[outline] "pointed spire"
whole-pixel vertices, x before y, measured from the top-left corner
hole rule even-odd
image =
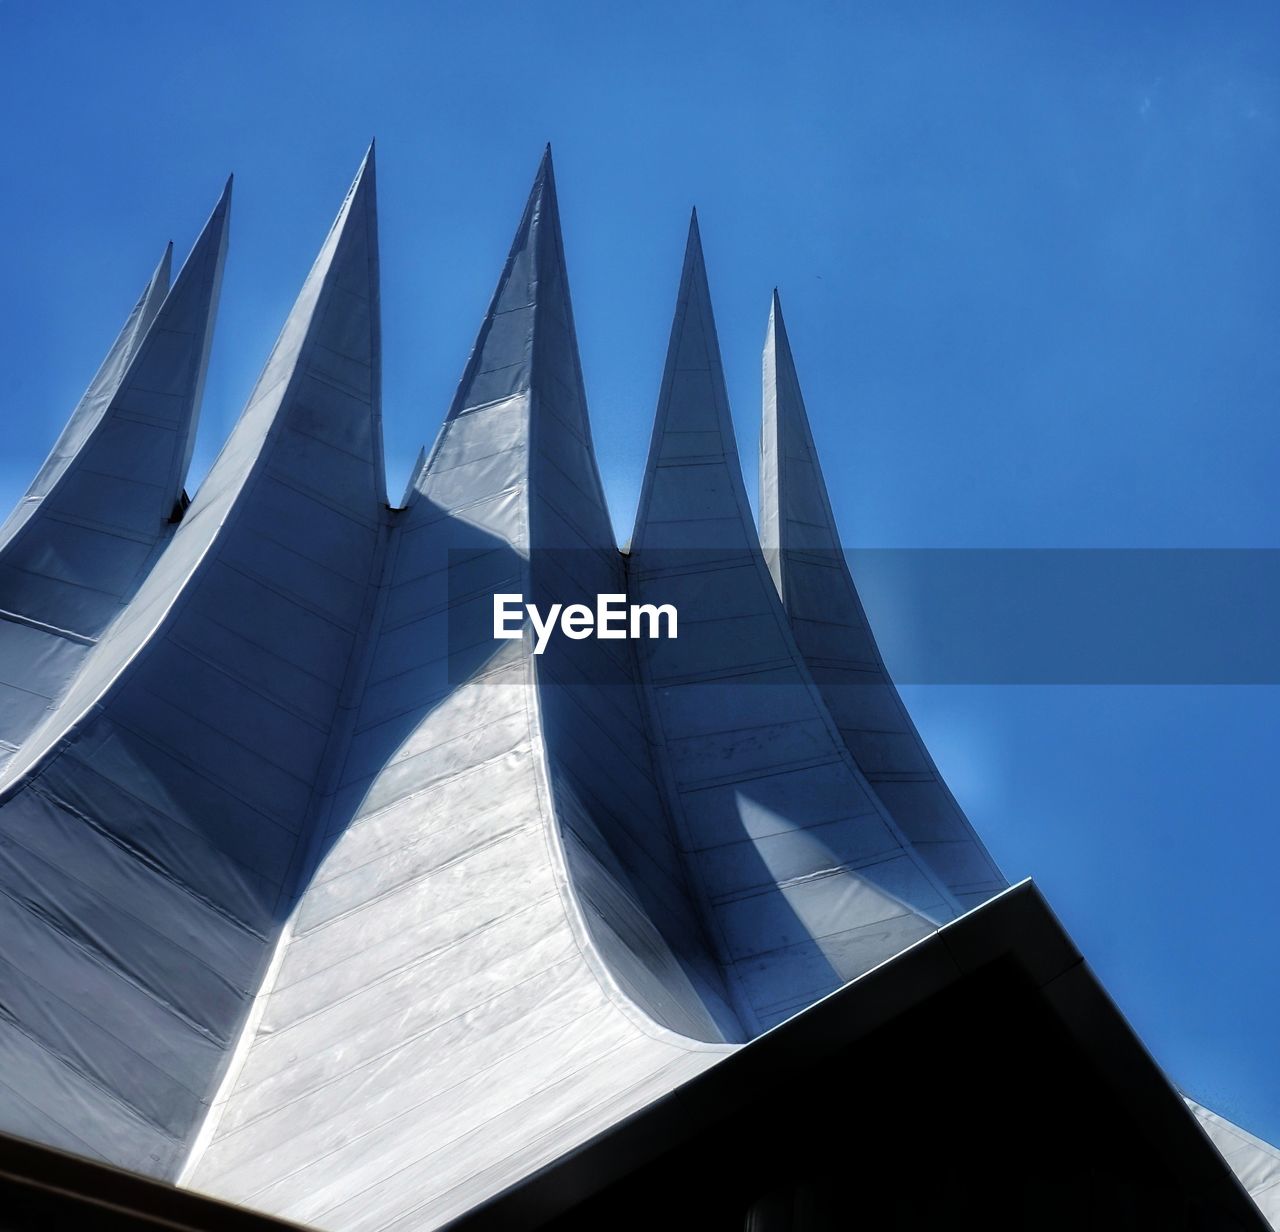
[[[264,439],[275,417],[306,419],[306,433],[342,451],[346,458],[341,482],[334,472],[326,489],[332,500],[351,501],[366,517],[371,496],[385,504],[381,432],[381,354],[375,148],[371,143],[241,416],[214,467],[219,477],[260,458]],[[309,472],[299,451],[299,482],[314,488],[319,476]],[[308,389],[300,405],[297,396],[306,382]],[[232,479],[237,486],[248,474],[242,472]],[[202,506],[198,494],[191,515]],[[238,458],[224,460],[233,451]]]
[[[633,553],[656,547],[755,547],[756,537],[741,471],[714,320],[696,209],[692,211],[679,289],[651,444],[632,542]]]
[[[329,586],[315,594],[312,608],[348,610],[354,599],[335,579],[347,569],[349,579],[367,575],[368,535],[347,532],[344,513],[366,527],[374,523],[385,496],[380,434],[376,215],[371,154],[349,191],[248,402],[156,568],[139,568],[139,533],[126,537],[103,524],[103,543],[124,542],[132,555],[122,555],[116,583],[138,591],[91,655],[58,704],[7,767],[0,789],[37,768],[52,745],[67,736],[103,698],[141,647],[160,635],[157,624],[175,613],[177,597],[225,551],[240,553],[240,569],[272,573],[269,542],[333,572]],[[182,419],[172,408],[181,400],[163,384],[179,376],[192,391],[205,338],[165,332],[165,313],[173,312],[172,323],[203,320],[202,304],[214,294],[225,244],[225,213],[229,198],[226,191],[184,270],[191,296],[175,285],[117,402],[149,418],[121,416],[118,448],[160,450],[157,439],[176,451]],[[115,507],[98,510],[98,521],[154,511],[155,489],[137,480],[122,481],[147,489],[135,497],[108,474]],[[249,481],[269,468],[280,482],[255,485]],[[101,551],[96,561],[100,576],[116,558]],[[152,420],[169,413],[169,431]],[[155,376],[134,381],[140,371]],[[83,616],[87,599],[77,597]]]
[[[121,382],[168,290],[173,246],[169,241],[159,262],[144,287],[85,393],[73,411],[57,441],[25,495],[0,527],[0,552],[38,507],[40,501],[53,487],[78,449],[95,429]]]
[[[763,359],[763,407],[760,504],[763,542],[774,566],[781,535],[791,547],[800,526],[806,527],[804,542],[811,548],[832,551],[839,550],[839,539],[825,481],[819,465],[776,287],[772,294]],[[783,491],[787,501],[785,509],[778,507]],[[787,469],[792,466],[799,468],[793,475]]]
[[[889,956],[955,913],[955,906],[883,812],[850,756],[798,650],[764,560],[748,505],[732,426],[695,213],[691,225],[628,573],[633,601],[677,607],[680,623],[679,640],[634,643],[649,689],[658,747],[690,874],[735,993],[735,1005],[750,1034],[763,1029]],[[751,912],[737,905],[750,898]]]
[[[170,509],[181,493],[192,453],[213,335],[228,244],[232,177],[228,177],[221,195],[158,312],[139,353],[138,367],[127,376],[125,397],[131,402],[142,400],[150,417],[171,426],[176,440],[166,472],[147,476],[150,481],[161,486]]]
[[[778,293],[774,289],[763,356],[763,414],[760,463],[761,537],[769,567],[799,648],[850,753],[884,807],[930,869],[962,907],[970,907],[1006,887],[1006,882],[945,784],[919,736],[883,662],[844,554],[801,391]]]
[[[527,392],[530,383],[535,317],[538,302],[539,268],[546,255],[546,233],[550,228],[559,231],[550,148],[546,146],[500,278],[483,321],[448,416],[451,420],[469,411]]]
[[[550,146],[544,150],[509,252],[444,425],[413,486],[443,508],[513,488],[528,493],[531,523],[520,534],[532,536],[535,546],[557,546],[613,548],[613,537],[592,446],[566,270]],[[450,472],[461,452],[487,457],[482,491],[468,480],[469,472]]]
[[[230,188],[228,184],[172,288],[168,286],[172,244],[168,247],[122,334],[23,502],[0,534],[0,610],[88,639],[96,637],[127,602],[151,566],[157,546],[168,537],[190,456],[225,253]],[[56,696],[53,682],[47,682],[43,695]]]
[[[0,816],[9,835],[41,827],[64,866],[54,871],[45,848],[30,848],[0,863],[0,903],[28,891],[26,954],[47,969],[46,995],[71,1001],[90,977],[119,1023],[143,1024],[150,1049],[165,1065],[122,1065],[90,1017],[53,1032],[43,1022],[0,1022],[0,1045],[11,1051],[14,1037],[52,1056],[75,1057],[55,1083],[33,1084],[32,1097],[94,1107],[87,1146],[126,1165],[172,1175],[197,1131],[268,960],[282,910],[318,822],[313,802],[345,755],[345,711],[374,594],[383,533],[382,459],[378,434],[379,360],[376,222],[371,152],[329,234],[246,409],[155,567],[87,656],[58,704],[19,749],[0,780]],[[151,374],[121,397],[137,415],[120,419],[177,443],[177,420],[166,433],[152,422],[197,382],[207,338],[201,333],[224,247],[225,198],[151,330],[138,363]],[[70,893],[89,894],[94,903],[92,939],[70,935],[60,922]]]
[[[773,288],[763,358],[763,406],[759,482],[760,538],[770,570],[785,606],[786,598],[782,576],[783,564],[779,550],[784,538],[791,547],[798,536],[810,548],[830,553],[840,552],[839,537],[822,473],[818,465],[777,290]],[[785,511],[778,503],[785,488],[787,504]]]
[[[170,282],[173,248],[173,242],[169,241],[152,277],[135,307],[130,319],[134,324],[131,354],[135,352],[145,335],[168,292]]]

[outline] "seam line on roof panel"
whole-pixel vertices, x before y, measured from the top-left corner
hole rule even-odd
[[[347,381],[339,375],[317,370],[313,366],[306,374],[307,380],[367,408],[371,400],[371,393]],[[328,357],[333,357],[346,363],[360,367],[367,372],[372,373],[372,365],[364,363],[356,358],[317,343],[314,349]],[[304,398],[305,404],[312,401],[308,398]]]
[[[112,900],[99,889],[63,868],[56,866],[28,846],[10,836],[5,841],[23,850],[28,857],[58,874],[66,881],[78,887],[88,897],[117,911],[143,931],[159,938],[235,992],[241,992],[228,975],[158,928]],[[16,897],[6,891],[0,891],[70,938],[75,936],[60,926],[52,913],[47,911],[41,904]],[[181,892],[198,901],[202,901],[185,886],[160,870],[155,871]],[[124,970],[113,963],[112,970]],[[95,952],[108,953],[94,946]],[[148,987],[138,977],[140,986]]]
[[[438,708],[439,704],[452,695],[458,686],[451,684],[423,696],[420,700],[396,710],[387,712],[376,720],[355,729],[354,734],[359,735],[372,730],[391,720],[424,708],[428,711]],[[437,656],[387,676],[369,680],[369,689],[384,685],[445,661],[449,656]],[[507,659],[488,667],[481,673],[468,677],[467,685],[479,684],[505,672],[510,672],[517,660]],[[397,630],[408,626],[396,625]]]
[[[86,474],[116,481],[131,487],[141,488],[164,492],[168,490],[168,485],[154,482],[128,475],[121,475],[83,465],[77,468],[77,474]]]
[[[366,812],[360,812],[352,819],[347,828],[352,829],[376,820],[392,810],[399,808],[458,782],[473,774],[480,774],[508,756],[510,750],[504,750],[482,761],[470,764],[465,769],[456,771],[390,800]],[[371,785],[381,772],[381,769],[341,783],[340,792],[365,783]],[[323,884],[323,880],[317,880],[313,884]]]
[[[56,1062],[74,1073],[84,1082],[98,1091],[124,1115],[175,1145],[180,1145],[180,1140],[169,1131],[83,1069],[70,1058],[53,1048],[51,1044],[30,1032],[21,1023],[3,1014],[11,1026]],[[51,1116],[54,1121],[69,1132],[69,1128]]]
[[[178,817],[162,811],[153,803],[122,786],[119,782],[78,758],[74,758],[77,771],[92,776],[107,785],[108,789],[117,792],[160,823],[176,825],[192,838],[200,840],[220,856],[248,876],[270,882],[269,874],[246,863],[232,852],[214,842],[208,833],[193,829]],[[40,786],[41,776],[31,781],[30,789],[54,800],[58,807],[78,817],[87,824],[97,825],[69,804],[58,800],[49,789]],[[264,820],[285,834],[290,833],[267,816],[247,806]]]
[[[297,717],[309,726],[319,727],[317,721],[306,716],[281,695],[220,664],[195,640],[188,635],[173,634],[169,639],[170,644],[246,687],[247,691],[273,702],[281,709]],[[294,673],[312,682],[327,693],[336,695],[337,689],[329,682],[277,654],[270,648],[243,636],[222,623],[210,620],[215,627],[236,638],[246,647],[274,660]],[[292,683],[296,686],[299,682],[295,679]]]
[[[179,713],[190,722],[216,734],[223,740],[250,754],[256,760],[298,784],[307,785],[310,778],[267,756],[263,744],[249,744],[232,735],[224,728],[206,721],[174,699],[159,693],[144,684],[136,684],[136,688],[164,706]],[[150,744],[192,768],[202,777],[214,783],[224,783],[224,779],[214,776],[211,766],[189,761],[173,746],[152,734]],[[117,715],[113,715],[107,720],[143,737],[143,732]],[[298,831],[285,826],[295,837]]]
[[[462,935],[422,953],[358,987],[338,1000],[346,1000],[359,995],[365,990],[376,986],[416,966],[453,949],[495,926],[503,920],[532,910],[552,899],[555,895],[547,894],[504,916],[500,915],[475,926]],[[287,984],[276,983],[275,992],[299,986],[355,959],[364,957],[398,939],[398,935],[381,938],[358,950],[350,951],[337,961],[308,973]],[[322,1011],[316,1010],[294,1021],[300,1022]]]
[[[776,837],[796,833],[795,827],[786,826],[766,833],[759,833],[686,848],[687,854],[696,855],[723,850],[740,844],[754,844]],[[881,819],[879,812],[869,800],[864,812],[846,811],[819,819],[804,827],[805,831],[818,829],[832,824],[858,822],[871,818]],[[766,778],[771,776],[765,775],[758,778]],[[745,781],[759,781],[755,779]]]
[[[381,522],[376,518],[367,518],[354,511],[351,507],[336,503],[324,489],[303,484],[279,466],[274,458],[262,470],[259,478],[266,478],[300,498],[311,501],[356,526],[361,527],[374,536],[381,530]],[[293,429],[283,425],[280,430],[281,436]]]
[[[480,1125],[488,1126],[501,1117],[505,1112],[517,1109],[555,1087],[576,1077],[592,1066],[603,1062],[626,1046],[626,1044],[636,1042],[623,1040],[610,1046],[601,1053],[573,1069],[540,1086],[534,1091],[514,1104],[511,1109],[496,1113],[486,1118]],[[419,1164],[426,1158],[438,1153],[450,1144],[428,1151],[426,1155],[390,1172],[359,1191],[346,1194],[337,1202],[325,1207],[317,1218],[323,1219],[328,1212],[362,1197],[376,1187],[386,1184],[391,1178],[406,1170]],[[349,1141],[357,1141],[382,1129],[388,1129],[417,1111],[432,1100],[427,1099],[410,1108],[404,1110],[365,1133],[357,1136]],[[508,1054],[457,1083],[444,1089],[445,1091],[454,1090],[468,1082],[477,1079],[503,1062],[517,1056],[526,1049],[522,1046],[514,1052]],[[617,1007],[607,999],[605,1004],[583,1015],[578,1021],[582,1022],[594,1017],[599,1017],[608,1012],[617,1013]],[[321,1161],[342,1148],[336,1148],[320,1156],[318,1160],[309,1161],[307,1167],[313,1163]],[[475,1126],[472,1131],[468,1131],[468,1135],[482,1126]],[[441,1093],[445,1092],[434,1092],[432,1098]],[[250,1198],[263,1191],[259,1189]],[[297,1169],[291,1176],[304,1169]],[[645,1043],[653,1043],[646,1038]],[[603,989],[600,996],[605,997]]]
[[[198,1104],[202,1102],[200,1094],[194,1091],[177,1076],[140,1051],[131,1043],[106,1027],[98,1019],[92,1019],[82,1010],[78,1008],[57,992],[0,955],[0,962],[24,980],[28,980],[52,999],[76,1016],[89,1022],[109,1038],[119,1044],[124,1051],[137,1058],[143,1066],[154,1071],[174,1086],[190,1095],[194,1103]],[[23,1029],[22,1025],[0,1006],[0,1017],[5,1017],[14,1026]],[[64,1055],[48,1044],[46,1049],[60,1058]],[[38,1039],[33,1033],[28,1032],[34,1040]],[[68,1064],[76,1065],[68,1057]]]
[[[415,747],[412,752],[393,757],[385,763],[384,769],[399,765],[404,765],[422,756],[463,740],[471,740],[477,735],[499,725],[509,722],[520,713],[519,708],[513,708],[486,722],[467,727],[465,731],[456,731],[450,735],[443,735],[432,744]]]
[[[342,580],[347,586],[363,590],[367,584],[366,579],[354,577],[329,561],[313,555],[309,555],[298,546],[269,532],[275,528],[273,524],[265,529],[260,526],[252,526],[247,533],[252,537],[282,549],[298,559],[323,570],[331,576]]]
[[[433,1089],[426,1097],[358,1133],[345,1137],[341,1143],[307,1159],[289,1171],[278,1175],[246,1196],[245,1201],[250,1204],[258,1195],[303,1172],[346,1149],[352,1144],[391,1128],[442,1096],[480,1079],[494,1069],[526,1053],[532,1046],[558,1033],[562,1028],[554,1027],[540,1035],[528,1038],[514,1049],[445,1086]],[[574,1077],[590,1066],[599,1063],[632,1041],[623,1040],[612,1045],[603,1052],[567,1074],[558,1075],[515,1104],[516,1108],[562,1082]],[[575,1022],[580,1023],[617,1011],[612,1002],[606,999],[603,990],[599,990],[603,1003],[579,1015]],[[384,1178],[355,1193],[345,1194],[335,1205],[340,1206],[359,1197],[389,1178]],[[504,1114],[500,1111],[482,1121],[483,1126],[489,1124]],[[345,1114],[336,1113],[326,1121],[311,1124],[324,1125]],[[446,1148],[441,1147],[428,1152],[428,1156]]]
[[[775,658],[754,661],[745,664],[705,670],[666,675],[656,675],[650,669],[650,678],[654,689],[679,688],[728,681],[737,681],[743,677],[759,675],[790,668],[793,662],[788,658]],[[795,681],[781,681],[789,688],[795,688]]]
[[[28,697],[37,699],[46,703],[53,703],[56,697],[27,688],[12,681],[0,680],[0,690],[6,690],[16,693],[20,693]],[[9,743],[0,738],[0,745]],[[11,746],[15,748],[19,746]]]
[[[332,614],[321,609],[302,596],[284,588],[250,568],[227,558],[225,554],[220,554],[216,563],[222,567],[252,582],[280,598],[285,600],[334,628],[350,638],[357,632],[356,626],[344,623]]]
[[[140,411],[117,408],[113,414],[112,419],[154,428],[159,431],[177,434],[179,430],[173,421],[146,414]],[[163,397],[177,403],[182,400],[182,396],[155,391],[144,391],[151,397]]]
[[[143,865],[252,939],[264,940],[263,934],[166,869],[157,859],[72,806],[44,787],[37,780],[29,787],[34,794],[46,800],[54,807],[89,828],[103,839]],[[10,835],[7,840],[13,842],[50,867],[56,867],[38,853]],[[101,892],[59,867],[58,871],[97,894]],[[165,822],[172,820],[167,815],[157,814]],[[131,918],[136,918],[122,907],[122,911]],[[248,872],[256,871],[242,865]]]
[[[226,778],[212,774],[210,766],[195,762],[169,744],[163,742],[153,733],[141,728],[117,714],[112,714],[108,722],[121,728],[183,765],[201,778],[221,788],[259,815],[263,816],[296,838],[298,831],[259,806],[246,803]],[[178,711],[184,718],[217,735],[294,782],[305,785],[305,781],[285,767],[278,765],[263,755],[260,749],[240,742],[219,727],[205,722],[193,712],[184,709],[171,699],[162,696],[143,685],[137,685],[138,690],[165,707]]]
[[[496,591],[496,586],[520,582],[525,571],[517,564],[513,564],[511,571],[504,576],[466,591],[450,589],[447,596],[422,607],[411,609],[403,616],[384,622],[381,632],[391,633],[455,610],[461,606]],[[450,657],[460,651],[467,650],[493,640],[491,635],[485,636],[482,631],[472,641],[462,642],[456,638],[450,642],[444,652],[422,661],[424,664]],[[447,582],[442,579],[432,585],[447,586]],[[422,579],[430,578],[434,574],[425,574]],[[378,680],[393,678],[384,676]]]
[[[362,898],[358,905],[336,913],[308,927],[294,933],[295,938],[309,939],[362,912],[376,908],[386,900],[417,887],[441,874],[447,873],[477,856],[514,840],[534,826],[536,822],[526,821],[481,842],[415,876],[404,879],[375,894]],[[325,884],[334,885],[340,880],[340,875]]]
[[[468,1208],[479,1206],[514,1182],[516,1176],[529,1177],[555,1159],[570,1152],[593,1135],[578,1138],[566,1152],[559,1144],[565,1128],[576,1128],[589,1121],[603,1107],[614,1100],[626,1100],[636,1092],[684,1064],[692,1057],[706,1055],[699,1053],[687,1053],[674,1057],[650,1073],[633,1082],[611,1097],[591,1103],[554,1127],[543,1130],[529,1140],[522,1154],[514,1158],[524,1161],[533,1160],[522,1167],[517,1163],[513,1176],[479,1202],[468,1202]],[[422,1203],[391,1218],[401,1222],[431,1206],[438,1209],[448,1196],[485,1178],[490,1174],[511,1168],[512,1156],[478,1173],[473,1173]],[[543,1151],[552,1139],[558,1140],[554,1152],[539,1163],[539,1145]],[[463,1138],[474,1137],[482,1126],[464,1133]],[[384,1222],[374,1232],[381,1232],[391,1225]],[[628,1109],[622,1120],[639,1109]],[[595,1132],[603,1132],[604,1126]]]
[[[365,456],[334,441],[299,426],[295,423],[291,423],[286,426],[286,432],[292,433],[304,439],[313,441],[327,449],[332,450],[359,463],[362,468],[368,465],[368,460]]]
[[[522,443],[516,442],[505,447],[487,453],[465,456],[453,464],[432,467],[431,474],[434,479],[448,474],[468,466],[472,466],[525,448]],[[480,499],[491,499],[491,495]],[[501,491],[513,490],[509,488]]]
[[[908,911],[902,915],[890,917],[882,921],[873,921],[855,928],[825,935],[810,942],[800,942],[776,947],[770,954],[784,954],[789,951],[802,949],[822,941],[832,942],[892,926],[899,921],[913,918],[913,913]],[[786,1012],[813,1004],[813,992],[823,988],[823,995],[831,991],[828,985],[814,985],[809,992],[795,999],[760,1003],[761,1012],[772,1013]],[[886,958],[879,960],[844,985],[863,978],[872,971],[899,957],[914,945],[935,935],[940,928],[916,915],[926,926],[927,931],[923,935]],[[751,954],[735,960],[739,964],[750,962],[762,955]]]
[[[291,1098],[279,1103],[274,1103],[220,1136],[219,1141],[225,1142],[268,1117],[276,1115],[285,1109],[377,1064],[381,1061],[443,1030],[485,1007],[493,1004],[523,988],[574,962],[579,957],[575,951],[478,1001],[471,1001],[454,1013],[397,1040],[394,1044],[364,1057],[358,1064],[315,1083]],[[250,1083],[237,1087],[237,1097],[252,1090],[289,1069],[293,1062],[286,1062],[284,1069],[273,1070]],[[358,1029],[332,1040],[333,1048],[351,1040],[362,1032]],[[308,1129],[325,1122],[307,1120]],[[338,1112],[328,1119],[347,1114]],[[369,1030],[369,1023],[364,1023],[363,1030]],[[545,1000],[538,1005],[539,1010],[545,1005]],[[563,995],[565,987],[557,991]]]
[[[393,850],[380,851],[356,864],[352,864],[324,879],[314,879],[310,884],[318,886],[330,884],[349,874],[368,868],[394,854],[411,852],[440,835],[446,835],[459,828],[469,825],[490,822],[505,811],[505,802],[431,830],[420,830],[416,836],[405,842],[396,844]],[[363,826],[364,822],[400,805],[411,797],[404,797],[374,814],[365,815],[355,820],[347,826],[345,832],[350,833]],[[516,821],[504,835],[530,823]],[[488,761],[484,765],[492,765],[496,758]]]
[[[699,779],[680,779],[677,770],[673,770],[682,794],[716,787],[731,786],[769,776],[824,766],[840,766],[846,764],[842,758],[828,754],[770,764],[748,779],[738,772]],[[855,780],[851,786],[859,786]]]
[[[387,591],[397,591],[436,575],[444,575],[450,569],[462,565],[470,565],[489,557],[509,554],[510,549],[505,544],[491,547],[453,548],[446,549],[444,563],[434,564],[417,572],[410,573],[406,570],[403,575],[398,575],[395,582],[386,584]],[[415,533],[434,524],[434,520],[417,527],[399,528],[401,534]]]
[[[45,511],[48,521],[79,529],[83,529],[110,537],[142,545],[150,548],[155,544],[157,536],[144,532],[136,531],[118,524],[105,522],[76,515],[54,508]],[[57,580],[64,580],[52,574],[37,574],[37,576],[53,577]],[[82,588],[97,590],[97,587],[85,586]],[[104,593],[115,595],[115,592],[105,591]],[[163,522],[158,522],[158,528],[163,526]],[[67,584],[80,585],[68,582]]]
[[[724,553],[721,555],[700,560],[696,559],[689,563],[670,563],[644,568],[643,558],[630,557],[638,562],[637,568],[629,570],[629,577],[638,582],[645,582],[690,576],[698,578],[723,572],[746,571],[755,572],[751,561],[744,558],[745,548],[710,547],[651,549],[644,550],[650,553],[657,551],[677,552],[687,558],[699,553]],[[717,518],[713,521],[732,521],[726,518]]]
[[[152,734],[140,729],[118,716],[112,716],[109,721],[141,742],[173,759],[194,775],[230,797],[254,815],[295,840],[298,833],[289,828],[282,820],[246,799],[232,786],[208,773],[208,768],[200,765],[158,741]],[[137,800],[158,816],[173,820],[172,815],[163,812],[154,804],[122,787],[114,780],[104,775],[105,779],[124,794]],[[216,850],[262,877],[269,877],[266,873],[244,864],[209,840]],[[184,825],[183,829],[207,838],[201,831],[192,831]],[[92,770],[81,759],[76,758],[79,765]],[[35,783],[41,775],[36,775],[28,782]],[[174,705],[166,699],[160,699],[167,705]],[[57,757],[61,757],[66,750],[62,748]],[[47,764],[54,764],[55,758]]]
[[[480,497],[451,505],[446,509],[420,488],[420,500],[426,500],[432,511],[430,516],[400,528],[403,535],[420,534],[439,523],[453,521],[467,521],[462,515],[481,506],[494,504],[505,498],[518,495],[523,491],[523,484],[515,483]],[[482,531],[489,529],[481,526]],[[431,476],[436,477],[433,470]]]
[[[402,977],[417,968],[440,960],[457,947],[534,911],[539,907],[556,900],[556,895],[549,894],[503,916],[499,916],[473,929],[454,942],[419,955],[390,969],[372,980],[366,982],[275,1029],[273,1035],[280,1036],[300,1027],[329,1012],[358,998],[369,990]],[[341,965],[350,958],[366,954],[380,942],[375,945],[345,956],[337,962],[321,968],[285,987],[296,987]]]
[[[203,1026],[175,1006],[156,995],[145,985],[121,967],[107,964],[100,952],[83,943],[68,932],[52,917],[10,894],[6,889],[0,886],[0,896],[7,899],[20,909],[45,924],[107,975],[116,977],[128,984],[182,1024],[205,1038],[216,1047],[224,1048],[225,1044]]]
[[[95,595],[101,595],[118,602],[120,597],[113,592],[66,579],[53,574],[40,572],[7,562],[3,568],[46,582],[52,582],[60,586]],[[88,640],[89,635],[78,634],[71,631],[60,631],[57,626],[47,625],[37,621],[36,625],[75,639],[80,638],[85,639],[85,644],[94,644],[97,639],[92,642]],[[93,526],[92,531],[113,537],[110,532]],[[23,623],[32,623],[16,613],[11,614]]]
[[[336,694],[339,687],[331,681],[292,659],[285,657],[280,651],[252,638],[245,632],[206,612],[200,612],[199,617],[250,647],[274,658],[288,667]]]
[[[907,858],[901,847],[895,843],[894,847],[881,850],[859,861],[851,861],[829,866],[807,873],[760,882],[709,896],[718,907],[747,901],[777,889],[797,888],[835,877],[854,875],[892,863],[898,859]],[[918,912],[918,908],[907,906],[892,892],[873,885],[874,890],[904,907],[903,912]],[[940,895],[936,902],[925,904],[931,907],[943,901]],[[881,918],[888,920],[896,917],[890,915]]]
[[[0,1076],[0,1086],[9,1091],[10,1096],[35,1114],[47,1120],[79,1145],[73,1153],[80,1154],[90,1159],[109,1163],[106,1157],[90,1145],[86,1141],[46,1110],[34,1105]]]
[[[289,701],[263,686],[259,678],[251,678],[228,665],[213,658],[206,652],[187,643],[185,639],[173,635],[167,640],[173,648],[208,667],[211,671],[239,686],[248,694],[268,704],[282,713],[294,718],[321,736],[327,733],[328,725],[305,713]]]

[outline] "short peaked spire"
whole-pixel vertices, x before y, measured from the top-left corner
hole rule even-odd
[[[678,609],[679,639],[635,642],[648,687],[658,747],[686,863],[747,1035],[763,1030],[901,949],[956,913],[956,905],[895,828],[852,760],[803,662],[763,559],[740,473],[696,218],[691,226],[628,572],[632,600]]]
[[[189,461],[225,253],[228,194],[225,190],[172,288],[168,288],[170,245],[107,362],[75,413],[38,478],[0,537],[0,609],[91,640],[106,628],[135,591],[154,561],[155,548],[173,531],[171,521]],[[57,696],[41,686],[43,696]]]
[[[92,433],[119,387],[138,348],[168,291],[173,245],[169,241],[158,264],[145,285],[83,397],[77,405],[40,471],[23,498],[0,527],[0,554],[23,523],[34,513],[43,497],[52,490],[79,448]]]
[[[850,752],[899,828],[962,907],[974,906],[1007,884],[946,786],[924,746],[882,660],[843,551],[801,392],[778,294],[774,290],[763,357],[763,422],[760,464],[761,533],[769,566],[799,647]]]
[[[168,290],[172,248],[170,243],[102,364],[28,491],[0,528],[0,716],[0,769],[64,692],[98,630],[119,610],[122,598],[93,589],[103,583],[119,592],[150,558],[155,540],[145,533],[139,542],[106,533],[91,525],[68,525],[61,515],[87,506],[111,513],[109,503],[95,499],[94,487],[105,493],[118,485],[147,480],[148,447],[157,435],[141,424],[123,428],[138,450],[132,457],[114,456],[121,473],[75,479],[82,455],[92,462],[114,452],[102,444],[104,416],[108,414]],[[167,528],[158,523],[149,532],[159,535]]]
[[[445,425],[413,485],[445,509],[454,507],[452,469],[459,451],[483,450],[492,459],[484,468],[484,486],[467,486],[465,500],[476,501],[492,491],[523,490],[529,503],[530,520],[515,546],[613,547],[611,527],[593,453],[565,263],[550,147],[544,151],[506,260],[454,398]]]
[[[173,241],[168,241],[165,251],[140,299],[131,314],[126,330],[132,326],[132,339],[131,354],[135,351],[145,335],[168,292],[170,282],[173,250]]]
[[[0,1019],[0,1051],[22,1058],[7,1076],[19,1106],[53,1121],[73,1107],[75,1137],[83,1148],[133,1169],[173,1178],[199,1130],[261,979],[318,820],[314,800],[330,765],[342,762],[342,706],[370,606],[385,528],[378,423],[377,251],[372,158],[368,158],[328,236],[249,403],[162,555],[131,602],[89,652],[60,704],[18,751],[0,785],[0,835],[10,856],[0,863],[0,930],[19,937],[28,970],[41,972],[42,996],[71,1002],[88,987],[106,1014],[56,1026],[36,1012]],[[211,232],[188,264],[194,286],[215,282],[223,238]],[[198,332],[203,293],[188,302],[177,285],[155,325],[187,323]],[[92,902],[92,935],[67,927],[67,903]],[[26,982],[10,968],[0,972],[0,1000],[9,1006]],[[121,1050],[139,1034],[147,1039],[147,1060]],[[196,360],[184,357],[184,381],[195,380]],[[0,1105],[0,1127],[13,1127],[12,1114]],[[160,416],[166,402],[135,403]]]
[[[229,240],[229,223],[232,183],[229,177],[216,205],[159,310],[140,352],[138,368],[126,381],[126,400],[120,406],[127,413],[131,404],[145,405],[150,416],[171,429],[174,445],[168,455],[167,468],[149,477],[163,489],[159,499],[172,509],[181,492],[193,450]]]

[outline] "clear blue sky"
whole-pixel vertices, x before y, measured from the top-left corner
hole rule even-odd
[[[755,4],[301,4],[0,3],[5,190],[0,196],[1,502],[7,509],[30,479],[169,237],[185,252],[230,170],[237,174],[229,262],[193,477],[202,475],[238,413],[369,139],[378,136],[389,489],[398,494],[418,446],[434,437],[496,278],[544,142],[553,141],[584,368],[602,466],[619,531],[628,532],[644,461],[690,205],[697,203],[748,486],[754,487],[761,348],[771,286],[778,285],[846,543],[874,547],[1280,547],[1280,9],[1231,3]],[[1280,693],[1275,687],[918,686],[906,698],[945,775],[1010,878],[1034,875],[1119,1004],[1172,1077],[1191,1094],[1273,1141],[1280,1141],[1280,832],[1276,807]]]

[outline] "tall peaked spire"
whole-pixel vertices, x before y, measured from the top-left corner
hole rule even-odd
[[[750,548],[756,541],[736,444],[712,308],[696,209],[692,214],[650,451],[631,546],[633,551],[667,545]],[[706,479],[714,472],[715,482],[695,484],[685,482],[694,472],[689,468],[712,468],[701,472]]]
[[[971,907],[1004,888],[1007,884],[944,782],[922,742],[885,667],[848,567],[815,446],[776,289],[772,300],[763,359],[763,417],[760,466],[761,534],[769,567],[799,647],[850,752],[889,813],[928,866],[963,907]]]
[[[475,501],[491,488],[495,493],[515,488],[525,493],[531,523],[518,537],[520,550],[551,546],[550,534],[561,547],[612,547],[612,532],[592,446],[566,270],[550,146],[546,147],[505,262],[440,435],[418,472],[414,487],[431,490],[434,503],[452,509],[457,482],[467,479],[466,500]],[[478,487],[470,470],[454,474],[452,461],[459,451],[489,454]],[[568,520],[546,515],[548,503]]]
[[[533,345],[537,318],[546,312],[549,297],[543,290],[543,277],[556,271],[547,268],[557,260],[559,222],[549,145],[544,152],[505,263],[447,418],[452,419],[467,412],[529,391],[533,373]]]

